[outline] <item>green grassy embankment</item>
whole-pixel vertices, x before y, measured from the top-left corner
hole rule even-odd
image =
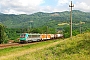
[[[45,48],[46,48],[46,46],[53,43],[58,43],[56,42],[61,40],[50,40],[48,41],[43,41],[38,43],[26,45],[25,46],[21,46],[11,47],[3,49],[0,49],[0,60],[9,60],[14,57],[21,56],[30,52],[35,52],[33,51],[39,50]],[[38,49],[39,48],[41,49]]]
[[[27,59],[28,60],[30,59],[33,60],[31,59],[36,60],[90,60],[90,33],[84,33],[86,34],[78,35],[72,38],[72,41],[69,37],[69,39],[64,39],[67,41],[64,41],[54,46],[47,48],[46,48],[42,50],[30,53],[27,54],[22,56],[16,57],[14,58],[19,60],[23,60]]]
[[[84,33],[86,34],[82,34],[72,37],[72,39],[70,38],[64,40],[60,40],[54,41],[50,43],[48,42],[45,43],[47,44],[43,44],[43,41],[42,43],[43,45],[42,46],[38,44],[36,45],[35,46],[35,47],[27,49],[25,48],[22,52],[22,49],[20,53],[20,51],[16,52],[18,51],[11,52],[11,55],[7,56],[8,55],[4,55],[4,58],[2,53],[1,57],[2,59],[11,60],[9,59],[14,60],[90,60],[90,33]],[[19,49],[21,49],[20,47]],[[37,46],[38,45],[40,46]],[[16,49],[17,51],[17,48]]]

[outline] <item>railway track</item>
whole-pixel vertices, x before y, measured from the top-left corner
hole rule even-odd
[[[40,43],[41,42],[31,42],[33,43],[22,44],[18,43],[14,43],[4,44],[0,44],[0,49],[2,49],[12,47],[19,46],[23,46],[27,45]],[[51,41],[49,40],[43,40],[46,41]],[[52,38],[52,40],[53,40],[53,39]],[[57,40],[57,39],[56,38],[56,40]],[[42,40],[42,42],[43,42],[43,41]]]
[[[12,43],[8,44],[0,44],[0,49],[6,48],[14,46],[17,46],[21,44],[18,43]]]
[[[2,49],[12,47],[19,46],[23,46],[32,44],[36,44],[40,42],[32,42],[34,43],[30,43],[24,44],[16,43],[4,44],[0,44],[0,49]]]
[[[18,45],[18,43],[12,43],[10,44],[0,44],[0,48],[1,47],[9,46]]]

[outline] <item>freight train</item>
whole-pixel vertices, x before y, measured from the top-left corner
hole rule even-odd
[[[20,36],[20,43],[24,43],[27,42],[25,43],[37,41],[41,41],[53,39],[62,38],[63,36],[63,34],[41,34],[37,33],[39,34],[35,33],[22,33]]]

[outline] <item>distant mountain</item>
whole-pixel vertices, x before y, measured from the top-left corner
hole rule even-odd
[[[0,13],[0,22],[9,28],[20,28],[27,27],[25,28],[32,26],[33,27],[48,26],[53,27],[54,25],[54,27],[61,23],[69,23],[70,19],[70,12],[69,11],[65,11],[63,12],[59,12],[47,13],[39,12],[29,15],[23,14],[19,15],[9,14],[4,14]],[[90,13],[88,12],[84,12],[77,10],[73,10],[72,15],[73,19],[73,23],[80,23],[78,22],[82,21],[86,23],[88,23],[84,26],[88,26],[88,25],[90,22]]]
[[[0,13],[1,16],[3,13]]]

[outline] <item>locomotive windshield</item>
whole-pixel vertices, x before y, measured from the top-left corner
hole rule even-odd
[[[25,38],[25,35],[27,34],[22,34],[21,33],[20,38]]]

